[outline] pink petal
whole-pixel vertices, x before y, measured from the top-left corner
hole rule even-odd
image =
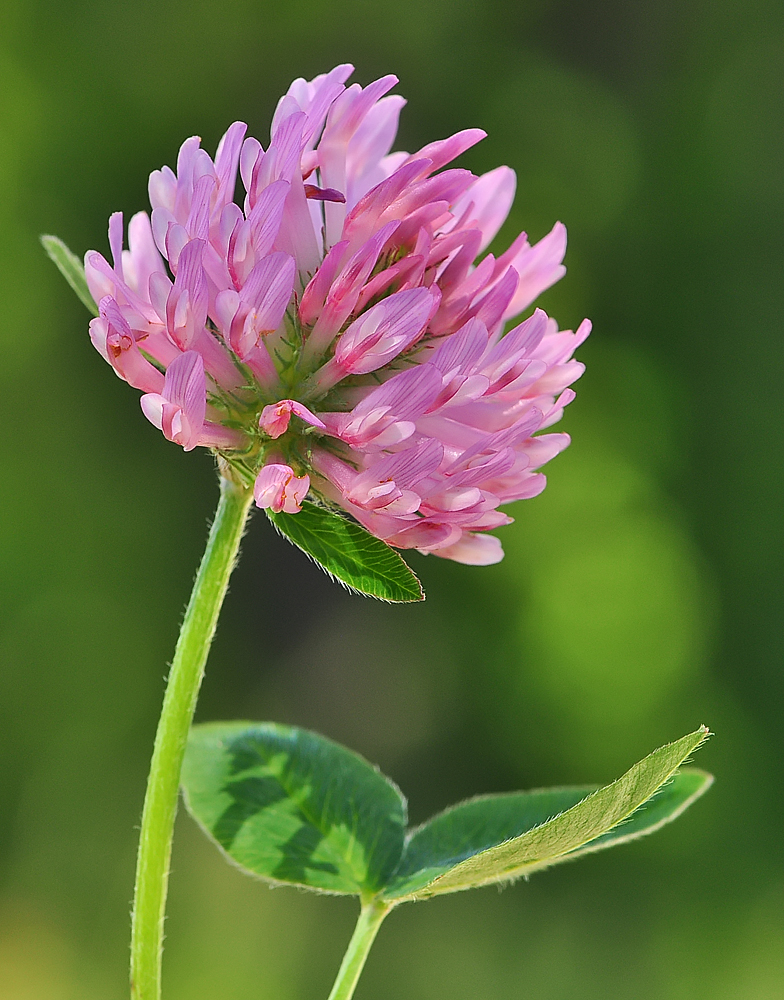
[[[446,338],[429,360],[439,371],[446,375],[456,370],[462,371],[472,369],[478,362],[488,344],[488,331],[484,324],[476,318],[472,318],[463,325],[457,332]]]
[[[189,212],[185,227],[189,236],[206,242],[209,236],[210,220],[210,208],[213,192],[216,186],[216,178],[210,174],[202,175],[194,186]]]
[[[141,398],[141,407],[146,417],[170,440],[182,446],[186,452],[194,449],[201,441],[206,405],[206,387],[202,357],[194,351],[188,351],[176,358],[167,370],[162,393],[149,393]]]
[[[259,473],[254,484],[254,496],[257,507],[269,508],[274,512],[298,513],[301,509],[301,504],[307,494],[310,484],[309,476],[297,477],[289,465],[272,463],[264,466]]]
[[[398,227],[395,221],[384,226],[351,257],[331,284],[323,307],[306,343],[304,359],[310,361],[324,352],[355,308],[363,286],[370,275],[385,245]],[[332,267],[332,261],[328,253],[325,263]],[[335,245],[343,248],[344,242]]]
[[[206,412],[206,384],[203,358],[195,351],[186,351],[172,362],[167,369],[162,395],[182,410],[192,431],[194,443],[183,446],[188,450],[195,446],[195,440],[201,431]]]
[[[274,182],[264,189],[248,217],[253,247],[258,257],[263,257],[271,252],[279,231],[283,216],[286,200],[290,190],[290,183],[284,180]]]
[[[122,212],[115,212],[110,216],[109,225],[109,241],[113,259],[113,266],[115,272],[121,281],[124,280],[122,262],[123,226],[123,216]]]
[[[304,291],[301,300],[299,310],[300,320],[304,325],[311,326],[316,322],[323,308],[327,296],[332,286],[345,254],[348,244],[346,240],[332,246]]]
[[[120,307],[115,300],[106,297],[99,302],[100,316],[90,322],[90,335],[93,343],[115,370],[118,375],[134,387],[146,392],[156,392],[162,389],[164,381],[163,376],[140,352],[134,335]]]
[[[432,162],[431,171],[438,170],[486,137],[487,133],[483,129],[474,128],[463,130],[448,138],[430,143],[411,156],[411,160],[429,158]]]
[[[500,541],[494,536],[486,534],[463,533],[459,541],[448,546],[430,550],[435,555],[468,565],[482,566],[495,564],[501,561],[504,555]]]
[[[296,267],[293,258],[284,253],[275,253],[260,260],[252,270],[240,296],[243,308],[231,326],[231,346],[241,358],[245,358],[259,343],[261,338],[277,329],[281,322],[292,295]]]
[[[559,221],[548,235],[533,246],[525,245],[511,263],[519,275],[519,283],[517,289],[504,314],[505,319],[511,318],[526,309],[540,294],[559,280],[567,272],[562,262],[566,249],[567,236],[565,228]]]
[[[326,426],[323,421],[302,404],[294,400],[286,399],[264,407],[259,420],[259,427],[273,439],[280,437],[288,428],[292,413],[312,426],[325,430]]]
[[[196,239],[188,242],[183,248],[180,254],[176,278],[166,303],[166,324],[172,338],[182,350],[186,350],[195,344],[197,337],[204,329],[207,317],[208,303],[208,287],[202,264],[204,241]]]
[[[454,205],[452,211],[457,218],[465,212],[468,220],[465,224],[465,228],[478,228],[482,234],[482,241],[479,248],[480,252],[486,248],[499,231],[511,208],[516,188],[516,175],[508,166],[501,166],[481,176],[474,182]]]
[[[375,370],[390,361],[419,337],[424,330],[438,305],[438,299],[429,289],[419,288],[396,293],[372,308],[350,326],[337,343],[334,361],[345,373],[364,374]]]
[[[423,440],[417,445],[392,455],[383,457],[355,478],[344,492],[345,498],[352,503],[369,510],[385,509],[388,513],[401,514],[413,514],[420,506],[420,496],[414,489],[419,482],[436,471],[443,457],[443,446],[433,438]]]
[[[247,127],[243,122],[234,122],[229,128],[219,142],[215,157],[215,172],[217,176],[220,195],[219,203],[223,205],[231,203],[234,197],[237,169],[241,150]]]
[[[123,268],[127,284],[142,298],[149,299],[149,284],[152,274],[165,273],[164,264],[153,238],[149,216],[143,212],[138,212],[131,219],[128,227],[130,251],[123,252]]]

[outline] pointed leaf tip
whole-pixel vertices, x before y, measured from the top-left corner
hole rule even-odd
[[[606,834],[597,838],[562,859],[569,860],[613,846],[635,840],[654,832],[677,818],[710,788],[715,780],[712,774],[695,768],[684,768],[679,771],[627,819]]]
[[[45,234],[40,236],[40,240],[46,252],[81,301],[94,316],[98,316],[99,310],[89,290],[85,277],[83,264],[61,239],[53,235]]]
[[[357,523],[310,502],[303,502],[301,511],[296,514],[274,513],[267,509],[266,514],[277,530],[325,570],[327,574],[336,579],[349,589],[383,601],[395,603],[409,603],[423,601],[425,596],[419,580],[398,552]]]
[[[399,902],[511,880],[577,856],[644,836],[675,818],[710,787],[713,778],[703,772],[688,769],[676,774],[680,766],[710,735],[705,726],[678,741],[659,748],[611,784],[598,789],[570,788],[482,797],[451,807],[411,833],[394,880],[385,891],[385,898]]]

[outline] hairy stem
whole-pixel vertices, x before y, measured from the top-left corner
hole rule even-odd
[[[359,918],[328,1000],[351,1000],[368,954],[383,920],[392,908],[390,904],[376,899],[363,904]]]
[[[222,478],[220,500],[187,608],[174,654],[155,740],[142,817],[132,919],[131,960],[131,995],[134,1000],[159,1000],[164,919],[174,821],[177,808],[181,767],[206,661],[237,554],[252,497],[252,491]]]

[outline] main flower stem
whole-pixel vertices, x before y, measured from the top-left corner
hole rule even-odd
[[[251,491],[222,478],[220,500],[187,608],[174,654],[155,740],[142,817],[132,919],[131,960],[131,995],[134,1000],[159,1000],[164,919],[174,821],[176,814],[182,761],[209,650],[238,550],[253,495]]]
[[[359,918],[328,1000],[351,1000],[369,952],[381,924],[392,907],[388,904],[376,899],[363,904]]]

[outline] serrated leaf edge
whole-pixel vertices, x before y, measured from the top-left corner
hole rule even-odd
[[[331,509],[322,507],[317,504],[311,505],[327,512],[366,532],[370,538],[386,547],[408,571],[415,582],[420,596],[416,598],[397,599],[383,596],[365,591],[352,585],[338,576],[311,553],[283,530],[268,510],[265,511],[269,521],[279,535],[299,550],[318,567],[334,582],[341,586],[350,593],[366,597],[388,604],[408,604],[419,603],[425,600],[426,596],[420,580],[397,550],[369,532],[358,522],[354,521]]]

